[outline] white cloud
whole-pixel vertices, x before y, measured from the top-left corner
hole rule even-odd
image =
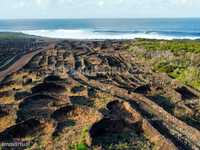
[[[197,2],[199,1],[197,0],[170,0],[168,1],[172,1],[170,2],[178,6],[184,6],[182,5],[186,6],[190,6],[196,3]]]
[[[13,3],[13,4],[12,8],[17,9],[18,8],[22,8],[26,6],[26,2],[22,0],[21,0],[17,3]]]
[[[34,3],[38,6],[42,8],[45,8],[50,4],[51,0],[34,0]]]
[[[196,17],[200,17],[200,12],[199,14],[200,6],[200,0],[1,0],[0,11],[0,17],[4,18],[7,16],[11,18],[16,16],[29,18],[50,17],[48,16],[62,17],[76,18],[83,17],[102,17],[100,18],[107,17],[132,17],[130,18],[139,17],[163,17],[161,16],[168,17],[190,17],[188,16]],[[46,12],[46,15],[40,16],[41,12]]]
[[[102,1],[102,0],[98,2],[98,6],[100,7],[103,7],[105,5],[105,1]]]

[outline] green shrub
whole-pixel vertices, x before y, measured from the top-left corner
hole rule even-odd
[[[82,143],[76,145],[76,150],[88,150],[87,145]]]
[[[87,145],[83,143],[78,143],[80,144],[73,144],[68,146],[68,149],[71,150],[88,150],[88,149]]]
[[[170,40],[172,41],[165,40],[159,40],[141,39],[137,39],[136,41],[129,45],[133,46],[133,45],[140,48],[147,50],[162,50],[164,51],[169,50],[173,52],[178,53],[181,51],[188,52],[200,53],[200,43],[199,41],[187,40]]]
[[[86,128],[83,128],[81,134],[80,139],[78,144],[73,144],[68,146],[69,149],[72,150],[88,150],[88,148],[87,144],[85,144],[87,136],[88,136],[88,129],[89,131],[88,127],[84,127]]]

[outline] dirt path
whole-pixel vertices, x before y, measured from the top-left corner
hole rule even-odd
[[[13,64],[11,64],[8,68],[3,71],[0,72],[0,81],[1,81],[7,76],[15,72],[16,72],[25,66],[33,57],[41,52],[50,48],[54,46],[53,45],[49,45],[49,46],[36,51],[34,51],[24,55]]]

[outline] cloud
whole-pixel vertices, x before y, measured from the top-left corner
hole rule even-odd
[[[195,5],[195,3],[198,3],[198,0],[167,0],[172,4],[173,4],[177,6],[188,6]]]
[[[85,17],[92,18],[98,17],[102,18],[107,17],[132,17],[130,18],[139,17],[163,17],[161,16],[168,17],[177,17],[200,16],[199,12],[200,8],[200,0],[83,0],[25,0],[1,0],[0,11],[0,18],[4,18],[7,16],[11,16],[11,18],[17,16],[23,17],[24,15],[27,19],[29,17],[31,18],[50,17],[77,18]],[[43,12],[46,12],[46,14],[42,16],[39,15]]]
[[[105,1],[102,1],[102,0],[98,2],[98,6],[100,7],[103,7],[105,5]]]
[[[33,0],[33,1],[37,6],[41,8],[45,8],[49,6],[48,5],[51,3],[51,0]]]
[[[19,1],[19,2],[13,5],[13,8],[17,9],[15,8],[21,8],[25,7],[26,3],[23,1]]]

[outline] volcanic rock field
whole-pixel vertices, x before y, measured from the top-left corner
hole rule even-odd
[[[31,60],[25,65],[21,66],[19,70],[10,74],[1,81],[0,88],[0,143],[19,142],[29,143],[25,146],[12,148],[15,149],[29,149],[36,150],[40,149],[55,150],[143,150],[149,150],[153,149],[160,150],[200,150],[200,123],[191,120],[200,117],[200,92],[173,79],[164,73],[157,73],[153,72],[148,62],[144,62],[135,55],[127,51],[125,46],[131,41],[116,41],[112,40],[100,41],[56,40],[56,41],[43,44],[43,50],[35,54]],[[4,147],[1,149],[10,149],[10,147]],[[38,49],[37,45],[35,45],[34,49]]]

